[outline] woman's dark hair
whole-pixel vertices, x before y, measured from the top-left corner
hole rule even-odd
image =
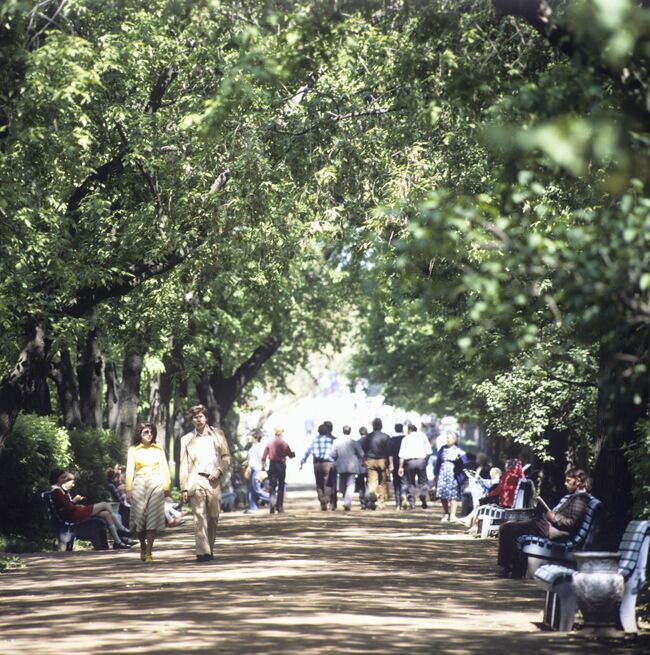
[[[57,484],[59,479],[63,474],[67,474],[64,482],[71,479],[74,479],[74,474],[67,470],[58,468],[52,470],[49,477],[50,484],[55,485]]]
[[[142,440],[141,437],[143,430],[150,429],[152,436],[152,443],[156,443],[157,433],[156,426],[151,423],[143,423],[137,426],[134,436],[133,435],[132,444],[136,445],[140,444]]]
[[[319,435],[324,435],[328,434],[328,430],[326,425],[324,423],[320,425],[319,425],[317,430]]]
[[[588,491],[591,485],[590,481],[585,471],[579,468],[569,468],[565,473],[565,478],[571,478],[577,480],[579,488]]]

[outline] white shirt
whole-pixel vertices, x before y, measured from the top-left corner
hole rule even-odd
[[[432,449],[428,437],[423,433],[419,431],[415,431],[408,434],[404,437],[401,443],[399,454],[400,459],[423,459],[432,454]]]
[[[248,452],[248,464],[250,468],[256,471],[261,471],[263,467],[262,466],[262,450],[261,443],[256,442],[252,444]]]
[[[201,473],[211,474],[217,467],[219,463],[214,445],[214,437],[208,429],[203,436],[196,433],[195,437],[197,453],[198,472]]]

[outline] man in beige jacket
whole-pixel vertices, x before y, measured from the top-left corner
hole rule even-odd
[[[228,445],[223,430],[208,426],[207,409],[202,405],[195,405],[190,410],[195,429],[181,438],[180,467],[179,474],[183,503],[189,502],[193,513],[196,549],[196,558],[198,562],[206,562],[212,560],[221,500],[221,483],[230,465],[230,455]]]

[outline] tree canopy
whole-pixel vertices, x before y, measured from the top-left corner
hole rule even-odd
[[[107,423],[126,434],[145,405],[171,430],[170,408],[198,396],[220,421],[244,398],[251,379],[275,386],[313,350],[344,338],[352,321],[358,325],[357,373],[385,386],[387,396],[409,409],[453,413],[480,421],[492,436],[514,439],[545,459],[562,453],[593,470],[602,499],[628,498],[632,481],[624,452],[643,443],[637,428],[647,416],[649,319],[647,67],[650,14],[644,3],[630,0],[531,1],[309,1],[233,2],[52,0],[3,4],[0,88],[0,208],[4,239],[0,245],[1,447],[19,410],[62,413],[64,423]],[[52,409],[50,384],[59,392]]]

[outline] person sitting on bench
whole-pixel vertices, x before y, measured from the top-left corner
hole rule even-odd
[[[83,505],[79,504],[84,498],[78,494],[71,498],[70,491],[75,486],[75,475],[69,471],[55,468],[50,475],[50,481],[52,485],[52,499],[57,511],[63,520],[76,523],[95,517],[102,518],[106,523],[113,539],[113,549],[125,549],[130,548],[129,544],[121,538],[118,532],[128,533],[125,527],[120,523],[118,518],[113,514],[110,503],[102,502],[89,505]]]
[[[518,484],[520,480],[525,478],[522,466],[521,460],[517,458],[513,458],[506,461],[505,467],[505,471],[496,485],[490,488],[484,497],[479,499],[479,506],[474,508],[471,513],[458,520],[468,527],[468,534],[474,531],[478,522],[478,517],[477,515],[479,507],[489,504],[495,504],[501,507],[508,508],[512,507],[515,499],[515,495]]]
[[[572,468],[565,473],[565,487],[568,492],[552,510],[546,511],[544,515],[531,520],[518,522],[514,521],[506,522],[499,526],[499,541],[498,564],[502,569],[500,574],[505,577],[511,575],[516,565],[518,554],[516,543],[517,537],[529,534],[536,535],[546,538],[554,539],[571,536],[579,529],[586,511],[590,496],[588,495],[589,482],[586,474],[582,469]]]

